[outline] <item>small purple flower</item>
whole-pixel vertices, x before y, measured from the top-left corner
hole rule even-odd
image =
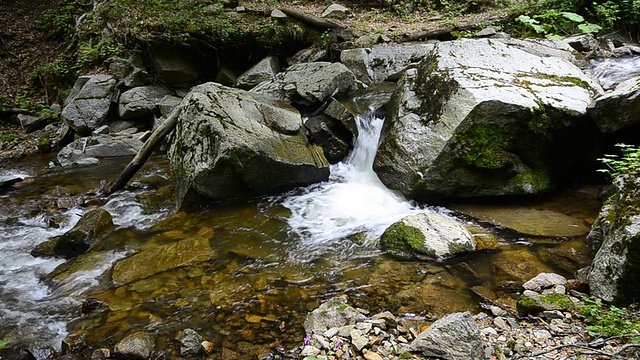
[[[303,343],[306,347],[306,345],[310,345],[310,335],[307,334],[304,338],[303,341]]]
[[[335,351],[339,350],[341,346],[341,342],[340,339],[336,339],[335,346],[334,352]]]

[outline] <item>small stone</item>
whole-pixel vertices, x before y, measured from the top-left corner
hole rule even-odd
[[[337,19],[341,20],[346,18],[349,11],[349,9],[342,5],[338,4],[333,4],[328,7],[324,11],[321,16],[325,18],[330,18]]]
[[[328,339],[332,338],[339,333],[339,329],[335,327],[329,329],[323,333],[324,337],[328,338]]]
[[[370,331],[371,331],[373,325],[371,323],[363,322],[365,323],[360,323],[356,324],[356,328],[360,330],[365,334],[366,334]]]
[[[322,336],[317,334],[313,334],[312,337],[313,341],[314,341],[323,349],[328,350],[332,350],[333,348],[329,342]]]
[[[212,342],[208,341],[203,341],[201,344],[201,346],[205,353],[206,354],[208,355],[212,353],[214,349],[214,345]]]
[[[408,341],[405,337],[401,336],[400,336],[397,338],[398,342],[403,343],[408,343]]]
[[[94,351],[93,352],[91,356],[91,360],[103,360],[107,359],[111,357],[111,353],[109,349],[103,349],[98,349]]]
[[[287,17],[287,15],[280,10],[276,9],[273,9],[270,15],[272,18],[279,19],[286,19]]]
[[[497,340],[499,342],[503,342],[507,341],[507,338],[504,336],[502,335],[498,337]]]
[[[368,344],[368,340],[364,335],[361,330],[355,329],[355,328],[350,331],[351,342],[356,348],[359,352],[360,351]]]
[[[201,344],[204,340],[197,332],[191,329],[187,328],[180,332],[176,338],[181,344],[180,351],[181,356],[186,356],[190,354],[197,355],[201,353],[202,349]]]
[[[93,132],[94,135],[104,135],[109,134],[110,130],[109,126],[107,125],[103,125],[101,126],[95,130]]]
[[[481,332],[485,335],[491,336],[492,335],[497,336],[498,334],[496,330],[493,328],[489,327],[481,330]]]
[[[300,354],[302,357],[311,356],[315,356],[319,354],[320,354],[321,350],[313,346],[309,345],[308,345],[304,347]]]
[[[540,330],[535,330],[534,329],[533,334],[537,341],[538,342],[546,341],[552,337],[551,333],[549,331],[542,329],[538,329]]]
[[[506,311],[501,308],[497,306],[491,306],[490,309],[489,309],[494,316],[504,316],[508,314],[507,311]]]
[[[562,285],[559,285],[555,287],[555,293],[562,294],[566,294],[566,287]]]
[[[364,354],[364,358],[367,360],[383,360],[383,357],[376,353],[371,351],[369,351]]]
[[[498,329],[505,330],[509,330],[510,328],[510,327],[503,317],[496,317],[493,322],[493,323]]]
[[[346,325],[348,326],[343,326],[339,328],[338,336],[345,338],[349,337],[351,332],[355,327],[354,325]]]
[[[507,323],[511,326],[511,328],[515,330],[515,329],[519,329],[519,327],[515,319],[511,318],[506,318]]]
[[[475,33],[475,36],[478,37],[487,37],[495,35],[497,33],[495,29],[492,27],[487,27]]]
[[[524,289],[538,292],[544,289],[550,288],[557,285],[562,285],[566,284],[567,280],[563,276],[553,273],[541,273],[524,284],[523,285]]]
[[[563,319],[564,317],[563,313],[559,311],[555,310],[551,310],[553,311],[543,311],[542,313],[544,317],[548,320],[559,319]]]
[[[155,340],[151,335],[145,332],[137,332],[128,336],[116,344],[113,352],[114,354],[126,357],[139,358],[147,359],[149,357],[155,346]]]

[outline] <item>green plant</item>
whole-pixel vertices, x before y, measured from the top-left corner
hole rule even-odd
[[[548,38],[559,38],[576,33],[595,33],[602,30],[602,26],[584,21],[584,17],[573,12],[561,11],[551,9],[532,17],[525,15],[521,15],[516,18],[516,22],[520,23],[526,28],[530,28],[538,35],[543,35]]]
[[[598,160],[605,164],[606,168],[597,170],[597,171],[605,173],[613,177],[620,175],[627,175],[631,174],[636,175],[640,174],[640,147],[636,147],[632,145],[624,144],[616,144],[616,146],[620,148],[622,155],[605,154],[603,158],[599,158]]]
[[[0,349],[4,348],[4,347],[10,343],[11,342],[6,340],[0,339]]]
[[[640,329],[640,318],[635,311],[635,306],[632,305],[628,308],[619,308],[615,306],[605,306],[600,300],[596,299],[582,298],[582,305],[577,308],[577,312],[581,315],[585,317],[585,321],[588,325],[586,329],[591,336],[616,336],[634,334]]]
[[[595,17],[603,26],[608,27],[613,27],[616,22],[620,19],[620,6],[612,1],[607,1],[602,4],[593,3],[593,12]]]

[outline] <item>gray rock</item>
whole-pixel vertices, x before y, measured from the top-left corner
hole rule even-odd
[[[332,328],[340,328],[345,327],[347,332],[346,336],[342,334],[342,329],[339,329],[339,334],[341,337],[347,337],[355,327],[354,326],[346,327],[349,325],[354,325],[359,322],[364,320],[365,316],[360,313],[352,307],[339,299],[331,299],[324,303],[307,315],[304,324],[305,332],[310,334],[316,332],[322,333]]]
[[[563,276],[553,273],[540,273],[540,274],[523,284],[523,289],[539,292],[544,289],[550,288],[558,285],[562,285],[566,284],[567,280]]]
[[[78,78],[65,102],[65,106],[61,114],[62,119],[80,135],[88,134],[94,129],[103,125],[108,113],[111,102],[112,93],[116,84],[115,78],[110,75],[99,74],[88,76],[82,76]]]
[[[108,349],[103,349],[97,349],[93,351],[91,356],[91,360],[105,360],[111,358],[111,351]]]
[[[44,128],[47,124],[47,118],[40,116],[36,116],[24,114],[18,114],[17,117],[20,124],[24,129],[26,133],[30,133]]]
[[[308,132],[308,136],[310,143],[322,147],[324,155],[330,164],[335,164],[345,159],[348,154],[351,147],[351,138],[345,137],[345,132],[349,134],[345,127],[339,122],[326,116],[320,115],[309,118],[304,125]]]
[[[384,81],[391,77],[397,79],[404,70],[411,64],[416,64],[434,49],[434,44],[412,44],[410,45],[386,46],[379,46],[368,48],[360,48],[344,50],[341,53],[341,62],[354,73],[357,79],[367,84]]]
[[[159,109],[162,116],[166,118],[172,113],[175,108],[179,105],[183,98],[171,95],[167,95],[158,101],[157,105]]]
[[[561,40],[539,39],[522,39],[510,38],[502,41],[506,44],[522,50],[536,56],[545,57],[553,57],[562,59],[572,63],[579,63],[575,55],[575,50],[567,43]]]
[[[392,255],[407,258],[420,258],[441,259],[461,253],[473,251],[475,247],[472,234],[461,224],[454,219],[432,212],[427,212],[419,214],[407,216],[387,228],[381,237],[380,242],[383,249]]]
[[[134,121],[121,120],[117,120],[109,124],[109,128],[111,133],[117,134],[129,129],[135,129],[136,132],[137,130],[137,126],[140,124]]]
[[[291,65],[321,61],[327,58],[327,50],[324,48],[320,48],[314,46],[306,48],[299,51],[291,57],[287,59],[288,64]]]
[[[87,158],[101,158],[110,157],[135,156],[143,145],[143,142],[139,140],[135,135],[118,133],[120,134],[100,135],[87,137],[78,139],[61,149],[57,156],[58,163],[62,166],[68,166],[78,162],[82,159]]]
[[[593,149],[597,134],[590,128],[585,115],[587,106],[599,87],[576,66],[559,58],[539,57],[491,39],[464,40],[437,43],[432,53],[419,63],[418,68],[407,71],[388,105],[386,122],[374,164],[374,170],[386,186],[411,198],[421,200],[448,197],[465,197],[537,194],[552,190],[557,178],[573,175],[567,172],[570,164],[590,161],[598,155],[572,149]]]
[[[155,340],[151,335],[145,332],[137,332],[128,336],[116,344],[113,353],[114,355],[123,357],[127,359],[148,359],[155,346]]]
[[[279,59],[275,56],[268,56],[260,61],[238,77],[234,85],[236,87],[247,90],[254,87],[260,83],[269,79],[280,71]]]
[[[173,141],[168,154],[175,184],[178,203],[230,198],[275,192],[326,180],[329,174],[328,164],[319,147],[309,145],[302,131],[302,119],[297,110],[272,99],[254,93],[227,87],[214,83],[206,83],[193,88],[176,111],[180,111]]]
[[[181,54],[176,51],[156,49],[153,54],[152,63],[154,69],[158,77],[169,85],[178,86],[195,82],[198,78],[198,73],[185,54]]]
[[[349,12],[348,8],[342,5],[338,4],[332,4],[326,8],[321,15],[321,16],[325,18],[329,18],[341,20],[346,18]]]
[[[640,76],[621,82],[613,91],[598,98],[588,107],[588,114],[598,127],[602,133],[611,133],[629,128],[640,123]]]
[[[566,43],[572,48],[579,52],[586,53],[597,53],[600,49],[598,41],[593,34],[579,34],[581,35],[570,36],[562,41]]]
[[[465,360],[483,357],[483,350],[481,334],[472,317],[468,312],[463,313],[456,313],[446,316],[432,324],[428,329],[423,332],[412,342],[409,345],[401,347],[401,352],[404,351],[414,352],[427,357],[434,357],[447,360]]]
[[[357,329],[352,329],[350,333],[351,342],[355,347],[358,351],[362,351],[363,348],[367,345],[368,345],[368,340],[367,338],[361,330]]]
[[[599,238],[602,242],[597,252],[588,275],[588,281],[591,294],[608,302],[625,305],[631,303],[640,297],[640,287],[638,287],[638,274],[640,274],[640,262],[637,255],[640,244],[640,207],[637,202],[640,197],[640,178],[636,175],[617,176],[613,182],[615,193],[605,202],[588,238],[593,244],[593,238]]]
[[[319,354],[320,354],[321,350],[313,346],[309,345],[306,346],[305,345],[300,354],[301,357],[314,357]]]
[[[475,37],[489,37],[495,35],[496,35],[497,32],[496,32],[495,28],[491,27],[487,27],[475,33]]]
[[[271,17],[275,19],[286,19],[287,17],[287,15],[285,13],[278,9],[273,9],[270,14]]]
[[[140,118],[154,113],[157,105],[161,99],[170,94],[170,91],[160,86],[152,85],[138,87],[128,90],[121,94],[118,105],[118,114],[120,118],[126,120]]]
[[[187,328],[181,331],[176,338],[181,344],[180,349],[180,356],[194,355],[202,354],[203,350],[201,343],[205,340],[202,337],[202,336],[192,329]]]
[[[314,63],[307,63],[297,64],[290,67],[285,71],[277,74],[269,80],[261,83],[252,89],[251,92],[267,96],[290,103],[305,105],[318,104],[323,102],[328,99],[330,95],[345,94],[356,87],[355,75],[341,63],[316,62]]]
[[[92,132],[92,135],[101,135],[108,134],[110,131],[110,129],[108,125],[102,125],[102,126],[96,129]]]
[[[227,86],[233,86],[237,80],[237,76],[233,70],[226,66],[222,66],[218,71],[216,75],[216,77],[214,81],[220,84]]]
[[[149,73],[144,64],[141,54],[137,51],[128,58],[115,58],[109,59],[109,73],[113,75],[118,81],[123,83],[127,87],[131,88],[150,84],[153,82],[153,78]]]

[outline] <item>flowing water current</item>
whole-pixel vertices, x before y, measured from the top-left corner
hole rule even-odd
[[[479,298],[469,289],[482,288],[495,293],[505,301],[513,301],[513,295],[499,289],[510,281],[522,281],[545,270],[569,275],[592,256],[584,244],[584,235],[529,235],[497,225],[493,219],[517,213],[514,207],[491,206],[491,217],[483,219],[484,204],[460,204],[457,211],[418,205],[387,189],[371,169],[384,119],[370,115],[357,117],[359,134],[351,154],[344,162],[331,166],[330,180],[281,195],[261,198],[241,204],[225,203],[173,212],[172,193],[165,158],[154,158],[136,177],[129,190],[112,196],[103,207],[111,213],[118,229],[93,250],[69,262],[31,257],[33,246],[70,229],[90,206],[78,206],[84,193],[97,191],[103,179],[114,180],[124,162],[109,162],[99,167],[64,170],[44,169],[48,159],[12,164],[0,169],[0,178],[20,177],[26,179],[0,198],[0,339],[15,347],[29,347],[42,359],[51,348],[56,349],[70,333],[82,339],[80,347],[109,347],[133,331],[146,330],[159,338],[158,349],[170,345],[177,332],[189,326],[220,347],[253,357],[260,348],[282,351],[297,345],[303,336],[302,325],[305,315],[329,297],[348,295],[351,304],[373,311],[389,310],[412,318],[427,314],[440,315],[454,311],[479,310]],[[497,237],[500,247],[493,251],[471,254],[442,262],[399,261],[382,253],[377,240],[387,226],[407,215],[426,211],[436,211],[457,217]],[[595,189],[579,189],[564,198],[523,206],[536,211],[538,223],[548,225],[554,213],[575,223],[559,223],[558,228],[584,226],[583,221],[596,215],[599,205]],[[104,307],[81,314],[81,304],[89,297]],[[585,256],[562,257],[567,251]],[[519,221],[529,215],[518,213]]]

